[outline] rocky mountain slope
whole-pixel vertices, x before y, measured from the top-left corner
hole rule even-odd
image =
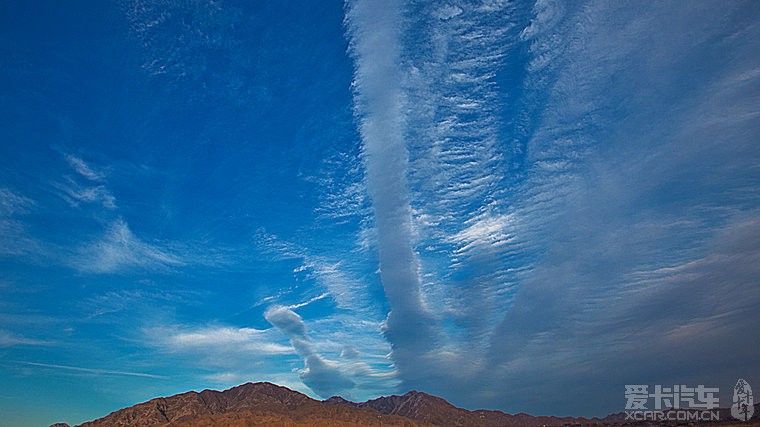
[[[421,392],[411,391],[403,395],[386,396],[364,402],[357,403],[335,396],[321,402],[288,388],[265,382],[261,383],[248,383],[223,391],[205,390],[201,392],[188,392],[165,398],[157,398],[110,414],[105,417],[82,424],[81,427],[146,427],[150,426],[215,427],[279,426],[391,426],[419,427],[446,426],[569,426],[624,425],[639,426],[664,424],[649,422],[635,422],[627,425],[623,413],[613,414],[601,420],[569,417],[535,416],[522,413],[512,415],[500,411],[482,410],[471,411],[456,407],[444,399]],[[728,410],[721,408],[721,425],[741,424],[729,417]],[[760,421],[756,418],[742,425],[759,425]],[[680,422],[670,422],[666,425],[678,425]],[[61,423],[54,427],[69,427]],[[760,412],[760,407],[756,406],[756,414]]]
[[[189,392],[165,398],[158,398],[112,413],[107,416],[81,425],[81,427],[98,427],[199,426],[344,426],[369,425],[407,426],[411,427],[429,425],[394,415],[386,415],[370,409],[328,405],[295,391],[269,383],[248,383],[222,392],[210,390],[199,392]]]
[[[301,393],[269,383],[248,383],[222,392],[210,390],[199,392],[189,392],[165,398],[158,398],[112,413],[107,416],[81,425],[81,427],[92,427],[205,426],[409,426],[517,426],[581,424],[593,424],[591,420],[570,418],[536,417],[524,414],[512,415],[497,411],[470,411],[455,407],[444,399],[424,393],[413,391],[401,396],[388,396],[360,403],[351,402],[339,397],[333,397],[324,401],[315,400]]]
[[[351,405],[360,408],[371,408],[383,414],[396,415],[440,426],[534,426],[541,425],[552,426],[572,424],[593,425],[599,421],[582,418],[537,417],[526,414],[511,415],[500,411],[482,410],[470,411],[456,407],[444,399],[422,392],[412,391],[400,396],[386,396],[360,403],[349,402],[339,397],[330,398],[324,403]]]

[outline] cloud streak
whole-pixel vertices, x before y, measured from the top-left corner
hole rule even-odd
[[[356,111],[363,143],[363,155],[366,173],[367,191],[372,201],[382,284],[391,307],[386,323],[386,334],[392,345],[395,359],[405,378],[423,377],[429,374],[412,368],[412,359],[421,357],[434,348],[437,340],[432,318],[425,308],[422,298],[418,256],[413,247],[412,219],[407,182],[408,154],[405,139],[405,96],[399,83],[403,76],[399,72],[401,30],[403,6],[400,2],[381,3],[359,0],[348,4],[346,19],[350,41],[350,50],[355,62],[355,95]]]
[[[27,225],[21,217],[30,213],[36,208],[36,203],[32,200],[7,188],[0,188],[0,255],[11,256],[30,256],[38,254],[41,250],[40,242],[30,237],[27,230]]]
[[[91,181],[101,181],[105,178],[105,174],[99,171],[97,171],[91,166],[85,162],[80,158],[71,154],[64,156],[69,165],[80,175],[86,178]]]
[[[183,261],[171,252],[159,246],[144,241],[135,236],[127,224],[123,219],[117,219],[107,229],[101,238],[82,248],[78,254],[71,259],[73,266],[80,271],[92,273],[114,273],[138,267],[142,268],[165,269],[184,265]]]
[[[76,173],[79,178],[78,180],[71,176],[64,176],[63,181],[54,182],[53,185],[59,192],[59,196],[73,207],[80,207],[81,204],[97,204],[108,210],[117,210],[116,199],[108,187],[105,180],[106,174],[100,171],[80,158],[70,154],[66,154],[65,159],[69,167]]]
[[[44,341],[32,339],[9,332],[8,331],[0,330],[0,347],[25,346],[46,346],[54,344],[48,341]]]
[[[177,349],[191,349],[206,348],[213,352],[209,348],[240,346],[245,347],[246,351],[254,351],[260,354],[288,354],[292,353],[292,348],[274,343],[266,342],[265,335],[265,331],[249,328],[217,327],[219,328],[209,328],[187,332],[180,332],[173,335],[169,338],[169,345]]]
[[[20,362],[22,365],[27,366],[38,367],[59,370],[76,372],[94,375],[107,375],[126,376],[155,379],[168,379],[169,377],[151,374],[135,372],[98,369],[87,368],[64,365],[29,362]]]

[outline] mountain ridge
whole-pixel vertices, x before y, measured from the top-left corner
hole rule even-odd
[[[222,391],[213,390],[191,391],[167,397],[159,397],[111,413],[101,418],[78,425],[78,427],[216,426],[252,426],[267,425],[290,426],[339,426],[380,425],[413,427],[443,426],[560,425],[566,424],[569,419],[575,424],[588,424],[584,418],[535,417],[524,414],[512,415],[499,411],[478,410],[471,411],[457,407],[442,398],[414,390],[402,395],[383,396],[363,402],[353,402],[337,395],[320,401],[294,390],[268,382],[250,382]],[[525,421],[542,421],[537,424]]]
[[[353,402],[342,397],[335,396],[320,401],[294,390],[268,382],[248,382],[223,391],[211,390],[191,391],[167,397],[159,397],[111,413],[101,418],[81,424],[75,427],[206,427],[223,426],[228,427],[267,426],[361,426],[370,425],[416,427],[447,426],[514,426],[518,427],[537,426],[589,426],[625,424],[622,413],[611,414],[602,419],[578,417],[534,416],[525,413],[509,414],[501,411],[480,409],[472,411],[457,407],[441,397],[414,390],[401,395],[383,396],[363,402]],[[64,423],[56,423],[54,427],[69,427]],[[750,420],[746,425],[757,425],[757,420]],[[639,422],[635,425],[649,425]]]

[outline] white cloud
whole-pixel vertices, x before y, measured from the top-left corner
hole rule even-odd
[[[328,293],[324,293],[320,295],[319,295],[301,303],[296,304],[288,306],[288,308],[292,310],[304,307],[309,305],[313,303],[326,298],[330,296],[330,294]]]
[[[13,333],[8,331],[0,330],[0,348],[4,347],[21,346],[42,346],[51,345],[51,342],[32,339]]]
[[[244,328],[215,324],[206,325],[178,325],[149,327],[142,330],[144,345],[153,347],[170,356],[176,357],[178,361],[192,361],[192,367],[207,375],[211,373],[228,372],[255,377],[259,374],[276,372],[283,362],[296,352],[281,336],[276,329],[259,330],[251,328]]]
[[[43,244],[29,234],[28,225],[23,216],[31,213],[37,209],[37,203],[33,200],[7,188],[0,188],[0,255],[9,256],[22,256],[26,260],[33,260],[45,252]]]
[[[16,193],[7,188],[0,188],[0,218],[9,217],[15,215],[28,213],[35,206],[35,202],[32,200]]]
[[[449,5],[445,5],[441,7],[437,10],[433,12],[433,16],[439,19],[443,20],[447,20],[462,14],[463,10],[459,7],[455,5]]]
[[[300,259],[302,264],[294,269],[294,275],[304,275],[309,278],[313,278],[321,288],[327,290],[331,298],[337,303],[338,307],[375,318],[382,316],[379,312],[376,302],[372,300],[368,294],[366,283],[359,277],[353,276],[343,262],[337,262],[324,255],[316,255],[307,249],[293,243],[284,241],[276,236],[269,234],[256,239],[258,243],[264,245],[263,250],[271,252],[278,257]],[[312,296],[314,302],[327,296],[323,294]],[[269,296],[270,299],[278,300],[281,296]]]
[[[302,318],[288,307],[280,306],[270,306],[266,311],[264,315],[268,322],[279,329],[289,337],[294,336],[298,338],[306,338],[306,328]]]
[[[59,181],[52,184],[56,189],[60,191],[59,196],[73,207],[80,207],[81,204],[97,204],[106,209],[113,210],[117,208],[116,203],[116,199],[109,189],[105,180],[106,175],[84,161],[80,158],[70,154],[65,156],[65,159],[68,164],[76,173],[81,179],[70,176],[63,177],[63,181]]]
[[[292,347],[282,345],[268,341],[271,335],[265,330],[260,330],[249,328],[237,328],[220,326],[186,331],[178,331],[168,336],[166,344],[175,351],[190,350],[205,350],[213,353],[213,348],[222,348],[234,346],[241,347],[241,350],[250,351],[260,355],[277,355],[294,353]]]
[[[85,186],[81,185],[69,177],[65,177],[63,182],[58,182],[53,185],[62,192],[59,195],[73,207],[79,207],[81,203],[94,204],[98,204],[104,208],[111,210],[116,209],[116,199],[110,191],[105,185]]]
[[[83,272],[102,273],[113,273],[136,267],[151,269],[165,269],[185,265],[184,261],[163,245],[145,242],[133,234],[126,222],[122,219],[117,219],[108,228],[102,237],[80,249],[69,261],[73,267]]]
[[[397,2],[378,3],[366,0],[358,0],[348,4],[346,16],[351,53],[355,63],[355,109],[360,122],[359,128],[362,138],[367,191],[372,201],[382,284],[391,307],[386,323],[386,336],[394,345],[394,355],[399,367],[409,375],[417,375],[409,357],[435,349],[436,336],[431,315],[426,311],[421,293],[418,257],[414,250],[412,220],[407,177],[409,162],[406,140],[406,118],[407,100],[401,84],[404,77],[401,73],[401,19],[402,5]],[[409,328],[408,324],[415,324],[416,328]]]
[[[69,165],[80,175],[86,178],[91,181],[101,181],[105,178],[105,174],[101,172],[96,170],[91,166],[78,157],[73,155],[66,155],[65,158]]]
[[[326,359],[319,354],[313,346],[307,333],[305,323],[301,317],[290,308],[282,306],[271,306],[265,311],[265,319],[290,338],[290,342],[304,362],[304,368],[298,372],[304,384],[321,396],[326,398],[335,395],[346,395],[355,386],[354,382],[345,375],[345,371],[336,363]]]
[[[393,311],[388,321],[386,334],[394,343],[394,356],[404,380],[412,387],[426,387],[445,382],[451,365],[428,353],[430,348],[448,347],[451,356],[442,359],[474,362],[485,357],[490,332],[509,304],[514,290],[517,272],[527,267],[509,260],[518,250],[522,237],[515,236],[517,216],[503,187],[509,185],[508,171],[516,148],[509,146],[501,139],[506,120],[503,116],[504,94],[498,78],[508,60],[507,54],[519,30],[513,25],[512,6],[506,2],[485,2],[479,6],[464,2],[452,2],[446,6],[421,4],[412,16],[405,16],[393,25],[375,23],[364,28],[357,25],[357,40],[368,31],[394,33],[410,28],[425,28],[413,37],[401,36],[396,73],[400,77],[384,86],[397,85],[402,94],[400,107],[391,101],[377,103],[387,110],[373,111],[372,98],[362,93],[363,61],[377,60],[384,52],[371,48],[355,52],[358,96],[357,107],[361,117],[373,118],[376,113],[384,125],[378,134],[363,132],[365,148],[372,143],[382,144],[383,150],[398,150],[396,164],[379,163],[384,178],[399,167],[408,181],[405,187],[376,186],[378,193],[410,200],[388,208],[389,230],[381,230],[379,217],[388,213],[375,208],[377,242],[400,242],[413,248],[411,255],[404,254],[386,264],[382,262],[382,252],[402,253],[391,246],[377,245],[381,258],[380,270],[398,284],[382,279],[393,310],[396,286],[411,292],[420,289],[420,296],[398,293],[396,306],[418,305],[423,321],[407,315],[395,327],[409,331],[393,341]],[[401,110],[397,126],[403,127],[400,143],[389,143],[388,121],[397,119],[388,113],[393,107]],[[404,266],[411,280],[398,280],[393,274],[394,265]],[[367,183],[370,190],[372,158],[367,154]],[[404,339],[413,341],[406,350],[401,347]],[[373,73],[378,66],[371,62],[367,65]],[[412,218],[407,229],[407,210]]]
[[[515,220],[513,215],[495,215],[484,214],[466,221],[468,226],[457,233],[451,236],[451,241],[457,245],[456,253],[466,253],[471,251],[477,247],[484,247],[490,249],[494,249],[509,243],[516,238],[509,231],[515,228],[512,224]]]

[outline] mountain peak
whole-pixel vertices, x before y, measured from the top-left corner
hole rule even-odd
[[[323,401],[324,403],[332,405],[342,404],[354,406],[356,404],[355,403],[344,398],[340,396],[333,396]]]

